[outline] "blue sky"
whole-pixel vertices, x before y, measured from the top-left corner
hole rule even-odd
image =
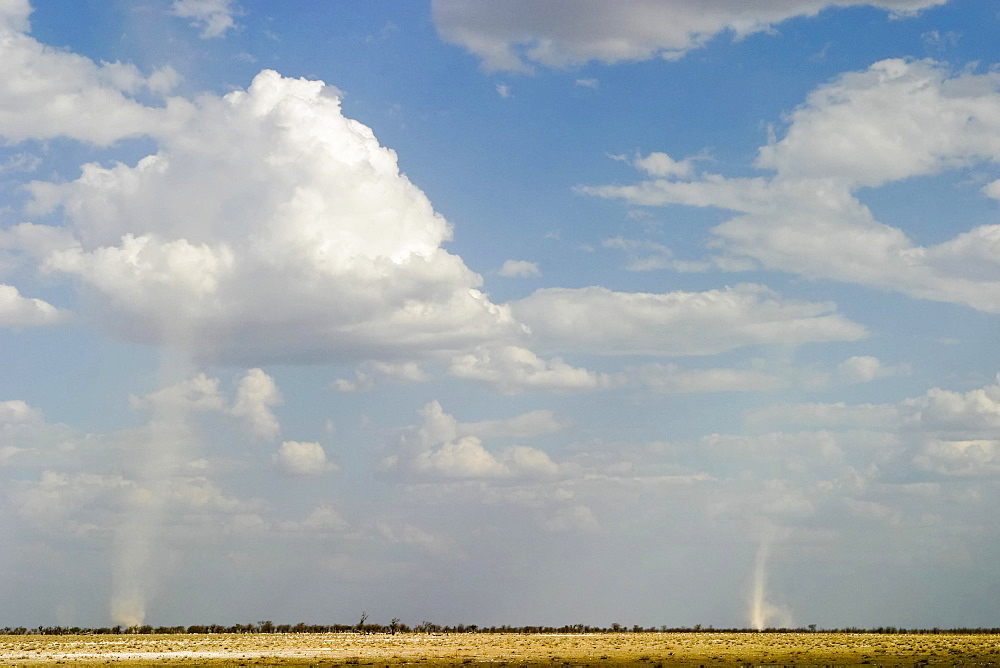
[[[994,517],[1000,471],[1000,221],[1000,82],[996,5],[968,0],[624,1],[261,2],[221,0],[67,2],[0,0],[0,570],[0,625],[351,621],[364,609],[373,621],[502,624],[996,626],[1000,539]]]

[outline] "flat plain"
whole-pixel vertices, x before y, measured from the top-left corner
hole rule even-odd
[[[904,666],[920,668],[927,666],[996,666],[1000,661],[1000,636],[968,634],[779,633],[645,632],[577,634],[407,633],[398,635],[345,633],[305,634],[41,635],[0,635],[0,666],[44,666],[48,665],[107,666],[197,665],[202,666],[398,666],[407,665],[446,666],[671,666],[714,668],[724,666],[811,666],[835,667]]]

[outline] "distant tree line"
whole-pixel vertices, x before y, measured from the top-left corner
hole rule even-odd
[[[636,633],[838,633],[873,634],[959,634],[1000,635],[1000,627],[984,628],[905,628],[890,626],[863,628],[854,627],[819,629],[813,624],[803,628],[767,628],[762,631],[744,628],[717,628],[698,625],[687,627],[645,627],[638,625],[628,627],[616,622],[607,627],[581,624],[558,626],[481,626],[473,624],[441,625],[426,621],[411,627],[395,618],[388,624],[367,623],[367,613],[362,613],[361,620],[354,624],[317,625],[300,622],[296,624],[277,624],[271,621],[261,621],[254,623],[227,625],[155,626],[147,625],[128,627],[120,625],[94,628],[72,626],[5,627],[0,629],[0,635],[95,635],[118,634],[204,634],[343,633],[350,632],[370,634],[422,633],[433,634],[492,633],[514,634]]]

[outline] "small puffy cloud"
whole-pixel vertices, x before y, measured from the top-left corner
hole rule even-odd
[[[786,300],[761,285],[740,285],[735,287],[703,292],[639,293],[616,292],[597,286],[578,289],[542,289],[511,305],[515,316],[530,327],[533,338],[542,348],[603,354],[698,355],[715,354],[743,347],[770,344],[795,345],[815,341],[859,340],[868,334],[864,328],[836,313],[832,304]]]
[[[442,39],[465,48],[480,58],[485,70],[530,71],[535,64],[562,68],[593,61],[608,63],[646,60],[658,57],[675,60],[691,49],[698,48],[720,33],[729,32],[738,37],[770,30],[776,25],[791,18],[814,16],[828,7],[872,6],[900,15],[942,4],[948,0],[767,0],[751,3],[740,0],[724,0],[707,4],[701,0],[620,0],[610,3],[599,0],[552,0],[542,3],[525,0],[483,3],[475,0],[434,0],[432,7],[435,24]]]
[[[680,161],[676,161],[667,154],[662,152],[653,152],[645,156],[638,156],[632,161],[633,165],[650,176],[655,177],[685,177],[691,174],[691,160],[687,159]]]
[[[533,262],[520,260],[506,260],[497,274],[501,276],[515,278],[529,278],[541,276],[541,273],[538,264]]]
[[[42,419],[42,414],[22,400],[9,400],[0,402],[0,425],[11,423],[40,422]]]
[[[599,80],[595,78],[579,78],[581,79],[576,79],[575,84],[578,86],[594,89],[597,89],[599,86]]]
[[[0,284],[0,327],[28,327],[54,325],[63,322],[68,318],[68,314],[46,302],[39,299],[23,297],[15,286]]]
[[[615,385],[610,376],[571,366],[557,357],[545,361],[528,349],[515,346],[500,346],[502,347],[481,348],[472,353],[453,358],[448,373],[454,377],[484,382],[503,394],[514,394],[526,391],[570,392],[591,390]]]
[[[171,12],[178,17],[190,19],[192,25],[202,29],[201,38],[221,37],[226,31],[235,28],[233,0],[175,0],[171,7]]]
[[[328,462],[325,451],[318,442],[284,441],[272,458],[276,466],[288,473],[298,476],[316,476],[332,468],[332,464]]]
[[[404,477],[440,479],[473,479],[550,477],[559,473],[559,467],[544,451],[521,445],[506,446],[495,453],[485,448],[481,437],[469,432],[491,433],[495,435],[504,431],[504,426],[496,422],[461,425],[453,416],[444,412],[437,401],[429,403],[421,410],[422,424],[402,431],[398,450],[383,461],[383,469]],[[534,422],[539,416],[532,416],[527,422]]]
[[[501,83],[496,85],[495,89],[498,94],[501,98],[507,99],[512,96],[512,91],[510,86],[506,84]]]
[[[335,391],[347,393],[367,392],[375,389],[375,381],[371,375],[362,371],[357,371],[354,379],[343,378],[335,380],[331,386]]]
[[[271,439],[276,438],[280,431],[280,425],[270,407],[281,404],[282,397],[273,378],[260,369],[249,369],[239,382],[236,399],[231,410],[233,415],[246,419],[256,435],[265,439]]]
[[[499,478],[548,475],[558,474],[558,467],[543,451],[525,446],[510,446],[495,454],[488,452],[477,437],[467,436],[420,453],[408,463],[409,472],[421,476],[448,478]]]
[[[837,369],[839,379],[847,383],[862,383],[907,372],[910,368],[906,365],[887,366],[875,357],[867,356],[853,356],[840,364]]]

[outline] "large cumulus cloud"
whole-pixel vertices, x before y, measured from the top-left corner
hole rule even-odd
[[[34,214],[61,209],[75,238],[41,260],[47,270],[76,278],[92,306],[120,333],[135,340],[182,346],[205,359],[331,359],[346,355],[401,355],[463,348],[499,336],[514,326],[506,308],[492,304],[478,289],[482,279],[440,246],[450,238],[451,229],[422,192],[399,171],[394,152],[379,145],[369,128],[342,115],[335,91],[316,81],[284,78],[272,71],[263,71],[246,91],[198,99],[196,112],[181,128],[160,138],[160,150],[132,165],[85,165],[79,179],[69,183],[33,183]]]

